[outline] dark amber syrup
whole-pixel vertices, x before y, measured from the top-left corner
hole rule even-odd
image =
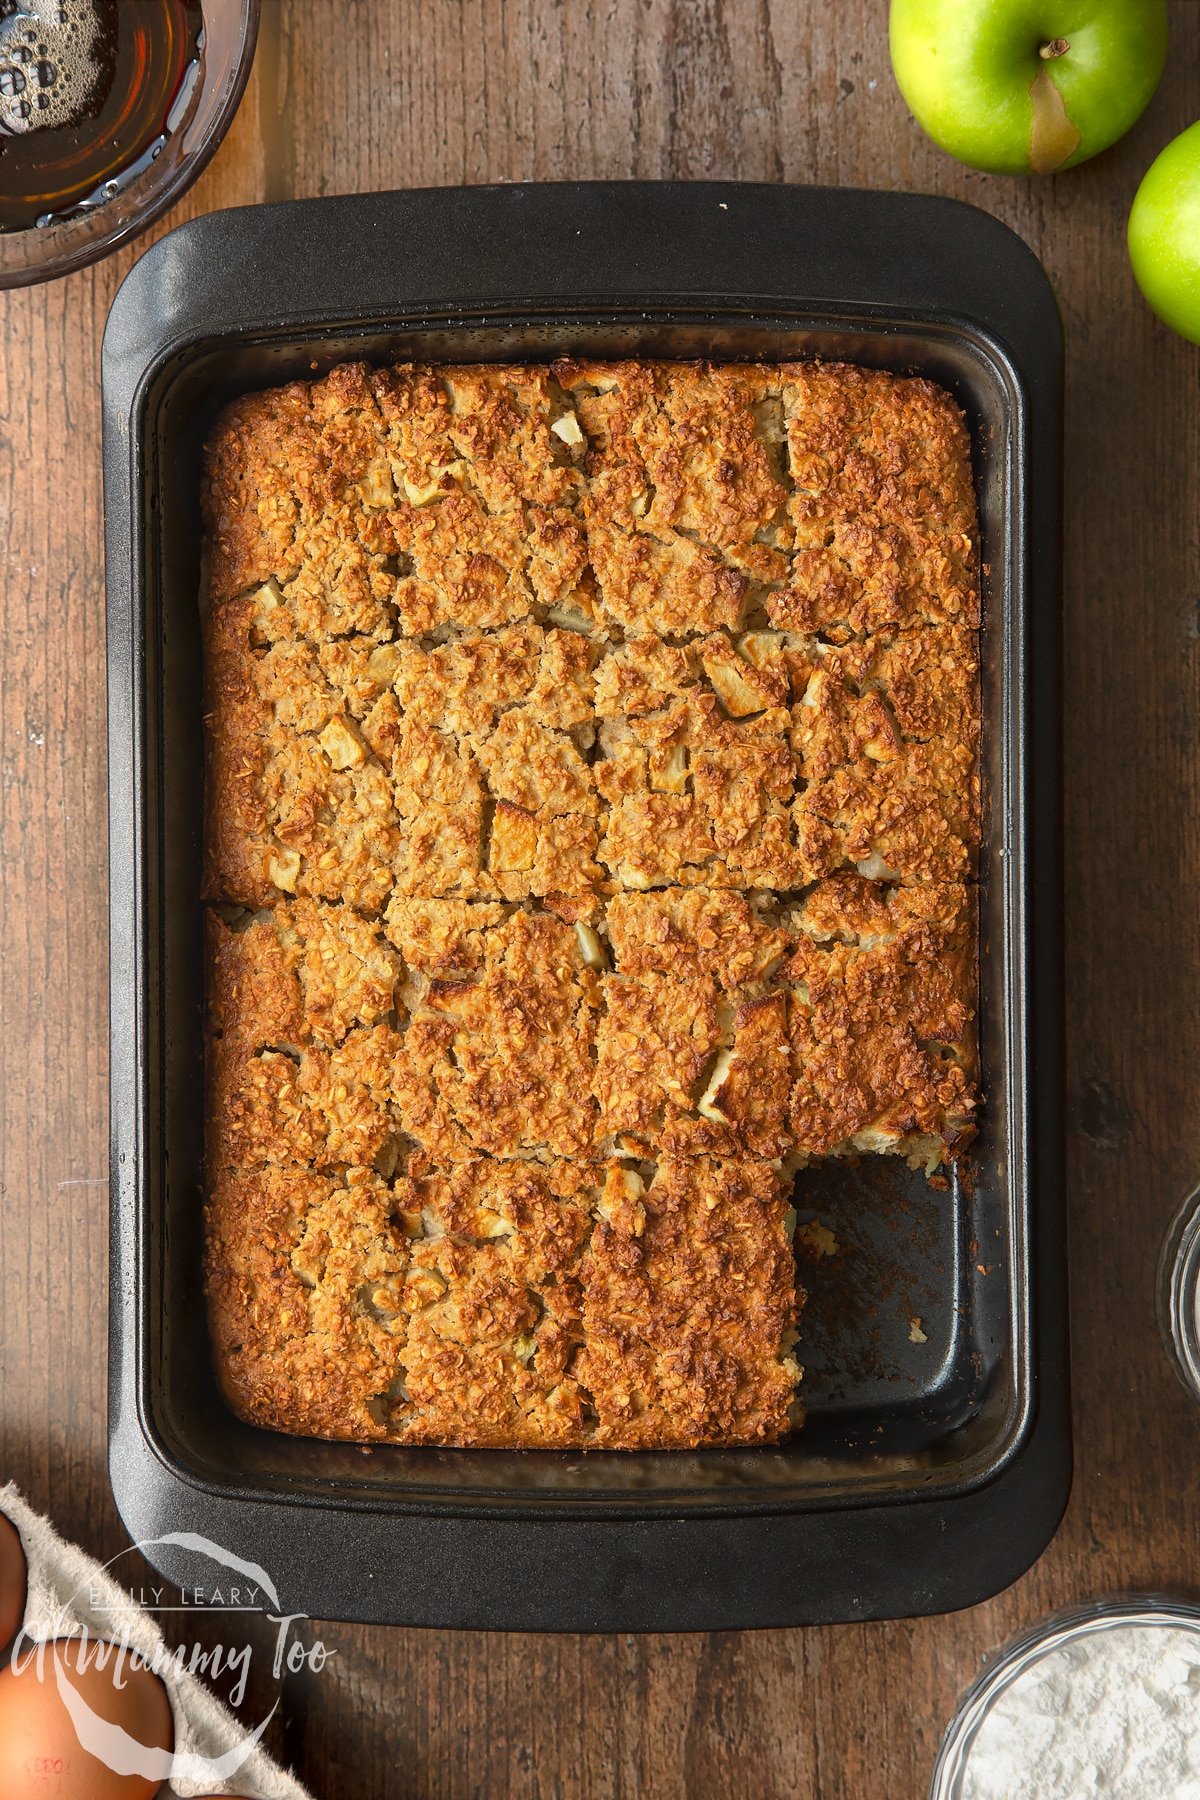
[[[202,0],[0,0],[0,231],[19,231],[46,224],[77,209],[103,205],[140,173],[186,116],[203,54]]]

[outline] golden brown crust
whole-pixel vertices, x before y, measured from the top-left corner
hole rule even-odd
[[[579,1443],[586,1433],[586,1397],[572,1371],[581,1337],[580,1265],[591,1226],[596,1180],[586,1165],[502,1163],[483,1161],[398,1183],[398,1196],[407,1218],[423,1233],[410,1244],[409,1324],[405,1348],[406,1395],[388,1422],[393,1436],[410,1443],[557,1446]]]
[[[697,976],[645,974],[634,980],[617,974],[604,978],[602,1011],[597,1029],[595,1091],[599,1104],[599,1135],[606,1147],[621,1153],[653,1157],[660,1147],[675,1155],[782,1157],[788,1149],[787,1115],[790,1080],[784,992],[755,992],[758,983],[727,996],[708,972]]]
[[[785,1182],[765,1164],[662,1162],[648,1187],[625,1165],[533,1164],[484,1160],[407,1175],[390,1186],[361,1168],[336,1175],[274,1168],[215,1174],[208,1202],[208,1307],[219,1378],[233,1410],[251,1422],[305,1435],[416,1444],[640,1447],[776,1440],[785,1431],[797,1370],[788,1353],[795,1313]]]
[[[597,998],[596,978],[585,962],[575,929],[547,914],[517,911],[499,923],[484,925],[475,934],[475,966],[419,981],[411,1018],[394,1066],[394,1093],[403,1130],[439,1165],[483,1152],[496,1156],[589,1158],[595,1154],[596,1114],[590,1091]]]
[[[399,1116],[393,1093],[393,1073],[401,1044],[400,1035],[386,1025],[353,1032],[335,1049],[325,1050],[313,1045],[298,1053],[231,1037],[215,1042],[211,1049],[210,1106],[215,1123],[208,1160],[211,1167],[251,1168],[270,1163],[332,1169],[345,1165],[386,1166],[393,1158]]]
[[[740,626],[761,584],[783,580],[787,567],[786,488],[779,474],[781,411],[774,371],[755,367],[628,364],[559,364],[557,376],[573,400],[589,447],[585,465],[587,539],[605,618],[624,633],[687,634]]]
[[[766,602],[771,621],[787,629],[856,636],[926,623],[979,626],[978,560],[969,440],[963,416],[948,395],[927,380],[899,381],[889,373],[841,365],[796,364],[785,367],[783,383],[791,490],[788,507],[795,548],[787,583]]]
[[[967,877],[973,868],[979,830],[979,785],[976,764],[979,671],[976,634],[959,627],[914,630],[889,639],[870,638],[821,654],[793,711],[793,736],[804,782],[795,802],[797,830],[810,878],[868,862],[873,876],[915,882]]]
[[[210,745],[207,893],[256,906],[293,891],[381,911],[391,893],[510,899],[678,884],[788,890],[850,865],[916,881],[969,875],[978,833],[974,516],[966,429],[951,401],[927,383],[848,368],[566,364],[547,369],[339,370],[321,382],[235,403],[211,442],[205,495],[214,560],[208,629]],[[857,596],[831,609],[799,605],[807,556],[834,558]],[[583,532],[583,548],[566,573],[560,539]]]
[[[409,1257],[407,1238],[394,1219],[392,1196],[384,1181],[362,1169],[324,1176],[306,1168],[210,1169],[207,1215],[207,1293],[215,1363],[224,1394],[239,1416],[258,1424],[306,1435],[370,1440],[387,1436],[386,1403],[395,1382],[401,1380],[405,1316],[401,1301]]]
[[[798,1371],[788,1354],[797,1304],[788,1220],[788,1186],[769,1165],[687,1158],[662,1161],[648,1186],[618,1169],[610,1175],[582,1275],[584,1344],[573,1367],[590,1395],[597,1415],[591,1441],[598,1446],[637,1448],[776,1441],[784,1432]]]
[[[354,639],[316,647],[304,638],[266,636],[279,628],[275,615],[285,609],[272,588],[210,609],[206,622],[208,743],[205,896],[257,907],[290,893],[350,903],[366,912],[379,911],[389,893],[401,836],[388,772],[371,742],[376,706],[386,685],[386,668],[371,674],[372,640]]]
[[[962,1148],[972,1134],[974,1049],[971,1031],[975,986],[975,904],[973,891],[956,884],[885,888],[851,874],[820,885],[799,912],[794,950],[782,972],[787,988],[794,1077],[789,1117],[796,1150],[812,1156],[851,1150],[898,1151],[933,1162]]]
[[[780,705],[737,720],[727,714],[700,661],[700,646],[688,687],[659,706],[600,721],[600,757],[593,769],[597,788],[607,804],[599,853],[614,885],[625,888],[690,885],[791,889],[806,879],[790,813],[797,789],[800,765],[790,741],[790,714]]]
[[[379,926],[344,907],[301,899],[257,913],[209,912],[210,1023],[217,1037],[235,1036],[261,1044],[300,1046],[310,1038],[327,1047],[340,1043],[353,1027],[385,1023],[397,1007],[403,963]]]
[[[754,904],[743,894],[676,888],[643,893],[617,893],[608,904],[605,916],[606,932],[621,974],[637,979],[656,974],[676,978],[712,978],[724,992],[733,993],[760,985],[780,962],[789,944],[789,934],[769,915],[767,895]]]
[[[778,1168],[846,1150],[893,1150],[930,1163],[966,1142],[974,1105],[972,872],[979,838],[978,565],[968,434],[952,400],[929,383],[838,366],[559,362],[555,367],[336,368],[325,379],[235,401],[208,444],[203,496],[207,532],[205,897],[210,903],[210,1293],[222,1380],[239,1411],[281,1429],[418,1443],[659,1445],[768,1440],[786,1428],[793,1282]],[[616,1157],[658,1165],[645,1196]]]

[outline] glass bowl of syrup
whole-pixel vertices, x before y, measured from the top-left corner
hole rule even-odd
[[[137,234],[174,203],[202,170],[224,135],[246,85],[257,36],[260,0],[0,0],[0,289],[54,278],[93,261]]]

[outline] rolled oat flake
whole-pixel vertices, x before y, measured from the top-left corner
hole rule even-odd
[[[1110,1796],[1120,1800],[1200,1800],[1200,1633],[1181,1626],[1127,1620],[1106,1622],[1036,1657],[993,1695],[975,1732],[956,1793],[965,1800],[1083,1800],[1083,1796]]]

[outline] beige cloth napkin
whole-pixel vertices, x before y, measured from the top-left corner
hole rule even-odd
[[[28,1567],[28,1589],[24,1626],[27,1639],[39,1642],[70,1634],[73,1625],[84,1625],[92,1637],[121,1641],[153,1665],[159,1656],[174,1716],[175,1754],[169,1790],[187,1800],[203,1795],[223,1794],[250,1800],[313,1800],[309,1790],[256,1744],[241,1756],[249,1733],[196,1675],[165,1664],[171,1652],[154,1618],[137,1605],[113,1577],[79,1547],[62,1539],[47,1519],[31,1509],[12,1483],[0,1488],[0,1508],[20,1533]]]

